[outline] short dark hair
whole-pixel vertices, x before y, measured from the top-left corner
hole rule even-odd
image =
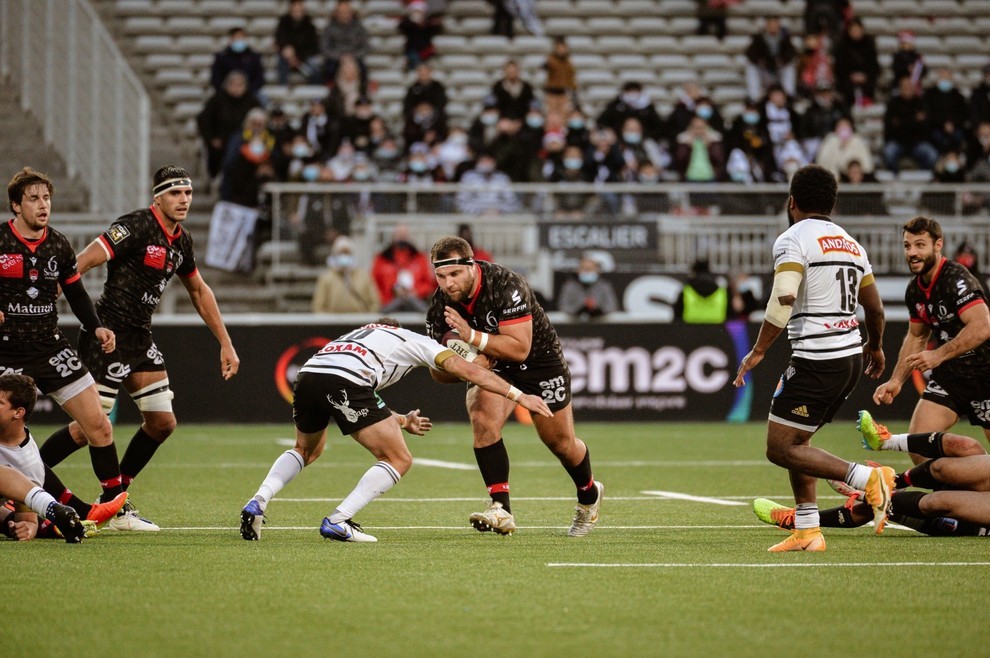
[[[397,328],[401,328],[401,323],[396,319],[388,316],[384,316],[377,319],[374,324],[380,325],[384,325],[393,327]]]
[[[924,216],[916,216],[903,226],[903,231],[915,235],[926,233],[932,238],[933,242],[943,238],[943,233],[940,224],[934,219]]]
[[[24,422],[28,420],[32,413],[37,400],[37,392],[34,380],[30,376],[19,374],[8,374],[0,376],[0,393],[5,393],[12,408],[25,408]]]
[[[14,176],[7,186],[10,212],[14,213],[13,204],[22,202],[24,193],[28,187],[39,184],[46,186],[50,195],[54,196],[55,188],[50,178],[45,174],[36,171],[29,167],[25,167]]]
[[[435,261],[447,259],[453,257],[473,257],[474,253],[470,244],[462,238],[457,236],[447,236],[437,241],[431,248],[431,261]]]
[[[805,213],[811,213],[825,215],[830,215],[836,204],[838,185],[834,174],[829,170],[821,166],[813,164],[800,168],[792,177],[789,193],[798,209]]]
[[[166,165],[155,172],[153,179],[153,185],[156,186],[167,180],[179,178],[191,178],[191,175],[183,168],[173,165]]]

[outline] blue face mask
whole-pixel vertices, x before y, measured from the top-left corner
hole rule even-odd
[[[951,80],[941,79],[936,84],[938,89],[943,92],[949,92],[954,88],[954,84]]]
[[[375,150],[375,157],[379,159],[388,160],[394,159],[398,155],[398,151],[396,149],[383,147]]]
[[[263,142],[257,140],[253,140],[249,145],[249,150],[254,156],[259,157],[266,153],[266,148]]]
[[[538,128],[544,126],[544,120],[542,116],[538,115],[528,115],[526,118],[526,123],[529,127],[534,128]]]
[[[743,112],[743,120],[746,124],[750,125],[754,125],[758,123],[760,118],[759,114],[756,112]]]
[[[303,158],[308,157],[311,153],[310,148],[303,144],[298,144],[293,146],[292,151],[293,156],[297,158]]]
[[[494,125],[498,120],[498,115],[494,113],[483,113],[480,118],[481,123],[488,126]]]
[[[234,52],[241,53],[247,50],[248,45],[246,41],[240,39],[231,42],[230,47]]]
[[[352,178],[357,181],[366,181],[370,179],[370,171],[366,169],[355,169],[352,173]]]
[[[702,105],[697,108],[696,112],[697,116],[701,118],[706,120],[706,121],[712,117],[714,111],[712,107],[707,105]]]
[[[640,133],[624,132],[623,135],[623,140],[630,144],[639,144],[642,140],[642,136]]]
[[[317,165],[308,165],[302,169],[302,175],[303,179],[309,182],[313,182],[319,177],[320,171],[320,167]]]
[[[580,169],[583,165],[583,160],[578,158],[566,158],[562,161],[566,169],[572,170],[576,170]]]
[[[568,121],[568,128],[575,130],[582,130],[585,126],[585,121],[578,119],[572,119]]]
[[[598,281],[599,275],[595,272],[580,272],[578,275],[578,279],[582,284],[589,285],[593,284]]]
[[[949,173],[955,173],[959,170],[959,166],[957,162],[953,161],[945,162],[944,170]]]
[[[410,170],[416,173],[424,173],[427,169],[427,164],[420,160],[413,160],[409,162],[409,166]]]

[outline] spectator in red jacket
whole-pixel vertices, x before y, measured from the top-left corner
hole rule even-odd
[[[411,275],[412,281],[411,289],[417,298],[425,301],[437,286],[431,264],[426,253],[416,248],[410,241],[409,226],[401,224],[394,228],[391,244],[375,256],[372,265],[371,272],[379,293],[383,308],[392,302],[401,271],[408,273],[402,277],[405,282]]]

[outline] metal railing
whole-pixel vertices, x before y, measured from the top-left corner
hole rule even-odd
[[[657,227],[656,252],[646,260],[667,271],[686,271],[698,257],[707,257],[715,270],[761,272],[771,268],[771,247],[775,239],[787,226],[784,209],[788,186],[776,184],[741,185],[737,184],[514,184],[510,188],[522,207],[510,214],[465,212],[458,207],[458,194],[476,194],[479,189],[455,184],[411,185],[388,183],[279,183],[265,186],[272,198],[273,242],[267,246],[272,266],[294,262],[301,195],[323,198],[323,209],[347,207],[349,231],[367,257],[387,243],[392,229],[399,223],[408,225],[415,244],[426,249],[439,235],[450,234],[459,223],[470,223],[477,243],[494,252],[509,266],[525,263],[530,271],[546,269],[547,250],[540,243],[539,227],[561,221],[580,222],[606,227],[622,223],[652,223]],[[973,184],[950,185],[901,182],[841,186],[834,218],[865,246],[877,272],[900,272],[903,268],[901,226],[914,215],[923,214],[937,218],[945,230],[945,250],[949,253],[966,239],[976,248],[984,270],[990,262],[990,186]]]
[[[122,212],[149,198],[150,103],[147,92],[129,66],[88,0],[1,0],[0,5],[0,75],[12,81],[20,96],[22,108],[36,116],[43,126],[44,138],[64,159],[70,176],[80,181],[88,191],[90,212]]]

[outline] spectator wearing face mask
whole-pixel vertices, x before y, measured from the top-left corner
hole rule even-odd
[[[931,171],[938,158],[938,150],[928,141],[931,133],[931,124],[927,108],[915,85],[910,78],[904,77],[899,82],[900,94],[891,98],[887,104],[884,117],[884,137],[883,156],[887,169],[895,173],[900,172],[900,161],[902,157],[910,157],[920,169]]]
[[[321,99],[315,99],[310,102],[309,108],[300,120],[299,133],[304,136],[315,155],[324,158],[330,157],[335,153],[340,141],[340,131],[339,120],[330,116],[327,111],[326,101]]]
[[[248,92],[246,75],[239,71],[231,71],[224,83],[222,89],[209,98],[201,111],[197,116],[197,126],[204,145],[206,155],[207,173],[212,181],[220,172],[227,152],[227,147],[233,136],[239,132],[248,113],[254,108],[260,108],[260,103],[254,95]]]
[[[500,117],[497,101],[493,95],[489,95],[482,99],[482,110],[472,123],[468,130],[469,144],[472,151],[476,153],[487,150],[492,142],[498,134],[497,127]]]
[[[431,147],[446,140],[448,129],[446,117],[432,105],[424,100],[415,107],[411,116],[407,117],[403,133],[403,139],[406,144],[424,143]]]
[[[565,141],[568,146],[573,145],[577,146],[583,150],[590,146],[590,132],[587,118],[583,112],[578,109],[574,109],[567,115],[565,131]]]
[[[776,169],[773,154],[773,148],[766,125],[760,113],[757,102],[747,100],[742,111],[734,120],[727,136],[726,145],[730,152],[739,152],[746,162],[746,172],[740,170],[738,156],[735,176],[729,170],[730,178],[735,182],[770,182]]]
[[[374,257],[371,271],[384,311],[394,299],[400,274],[404,279],[399,288],[409,291],[416,299],[425,300],[432,294],[437,285],[427,253],[420,250],[411,242],[409,227],[403,223],[394,228],[391,241],[385,248]]]
[[[704,120],[696,116],[689,125],[688,129],[678,136],[674,162],[682,181],[689,182],[715,182],[725,180],[725,155],[722,135],[710,128]]]
[[[955,150],[949,150],[938,159],[932,171],[932,179],[934,183],[957,184],[966,182],[965,159],[961,153]],[[950,216],[956,213],[956,193],[949,191],[939,191],[935,189],[928,189],[922,193],[919,204],[926,214],[938,216]]]
[[[234,27],[228,31],[228,45],[223,49],[215,54],[211,69],[210,83],[214,90],[220,91],[228,75],[233,71],[240,71],[245,75],[248,85],[248,91],[256,96],[264,84],[264,71],[260,55],[249,46],[247,39],[247,33],[243,27]]]
[[[495,98],[500,116],[510,118],[522,120],[535,100],[535,94],[532,86],[520,77],[519,64],[514,60],[510,59],[503,66],[503,77],[492,86],[491,93]]]
[[[370,153],[373,148],[370,138],[371,134],[371,122],[378,116],[375,112],[370,99],[362,96],[357,101],[352,115],[344,117],[341,123],[341,132],[352,144],[357,151]]]
[[[640,168],[648,163],[661,168],[669,164],[670,160],[669,155],[663,151],[656,141],[644,135],[643,129],[638,119],[630,117],[623,123],[622,130],[618,144],[625,164],[622,178],[627,181],[637,181]]]
[[[238,142],[232,142],[233,152],[228,155],[223,168],[220,195],[221,200],[252,208],[258,208],[261,204],[261,186],[266,182],[273,180],[275,175],[271,160],[274,138],[267,130],[267,113],[259,108],[255,108],[245,117],[244,128]]]
[[[474,168],[464,173],[461,180],[462,188],[457,195],[456,204],[458,212],[478,216],[489,216],[519,212],[522,208],[521,203],[511,187],[511,179],[504,173],[497,170],[495,157],[490,153],[480,153]]]
[[[850,114],[850,109],[836,96],[831,86],[821,85],[815,90],[813,102],[801,117],[800,140],[805,152],[809,158],[814,159],[821,145],[822,141],[833,129],[840,119]]]
[[[837,177],[846,173],[850,162],[855,161],[859,163],[864,173],[872,174],[874,170],[874,164],[871,150],[866,140],[854,131],[853,123],[851,117],[841,117],[835,124],[834,130],[825,136],[819,149],[816,159],[816,163],[832,171]]]
[[[601,277],[601,267],[597,260],[586,255],[581,260],[574,277],[565,281],[558,296],[558,309],[577,319],[599,319],[619,310],[618,298],[612,284]]]
[[[427,15],[426,3],[419,0],[415,0],[407,5],[406,14],[398,23],[397,29],[405,38],[404,52],[407,64],[407,70],[414,70],[418,65],[431,59],[436,55],[436,49],[433,43],[433,38],[442,32],[442,20],[440,16],[432,15]]]
[[[963,149],[966,135],[969,129],[970,107],[966,98],[956,86],[953,71],[947,68],[938,69],[934,84],[926,89],[923,96],[924,102],[928,109],[932,129],[931,142],[941,154]]]
[[[590,164],[586,162],[582,149],[575,145],[565,146],[559,160],[549,158],[545,163],[544,173],[546,182],[559,183],[583,184],[591,181],[593,173]],[[595,195],[571,190],[568,185],[559,185],[552,190],[552,201],[555,219],[580,219],[591,209],[595,201]]]
[[[445,115],[448,100],[445,87],[440,81],[434,79],[432,69],[428,64],[422,63],[416,67],[416,79],[408,88],[403,101],[403,114],[407,122],[412,118],[416,110],[422,103],[426,103],[433,107],[438,113]]]
[[[378,313],[381,306],[377,290],[369,272],[356,266],[353,241],[346,236],[339,236],[333,243],[330,255],[327,260],[327,269],[317,280],[311,304],[313,313]]]
[[[662,139],[664,132],[664,124],[648,95],[639,82],[631,81],[624,84],[620,93],[617,97],[610,101],[596,121],[599,128],[608,128],[617,134],[621,133],[623,123],[629,118],[635,118],[639,120],[645,135],[654,140]]]
[[[468,146],[468,140],[466,132],[460,128],[452,128],[446,139],[434,148],[434,155],[443,172],[443,178],[447,181],[453,181],[459,178],[458,169],[462,164],[470,159],[470,152]]]

